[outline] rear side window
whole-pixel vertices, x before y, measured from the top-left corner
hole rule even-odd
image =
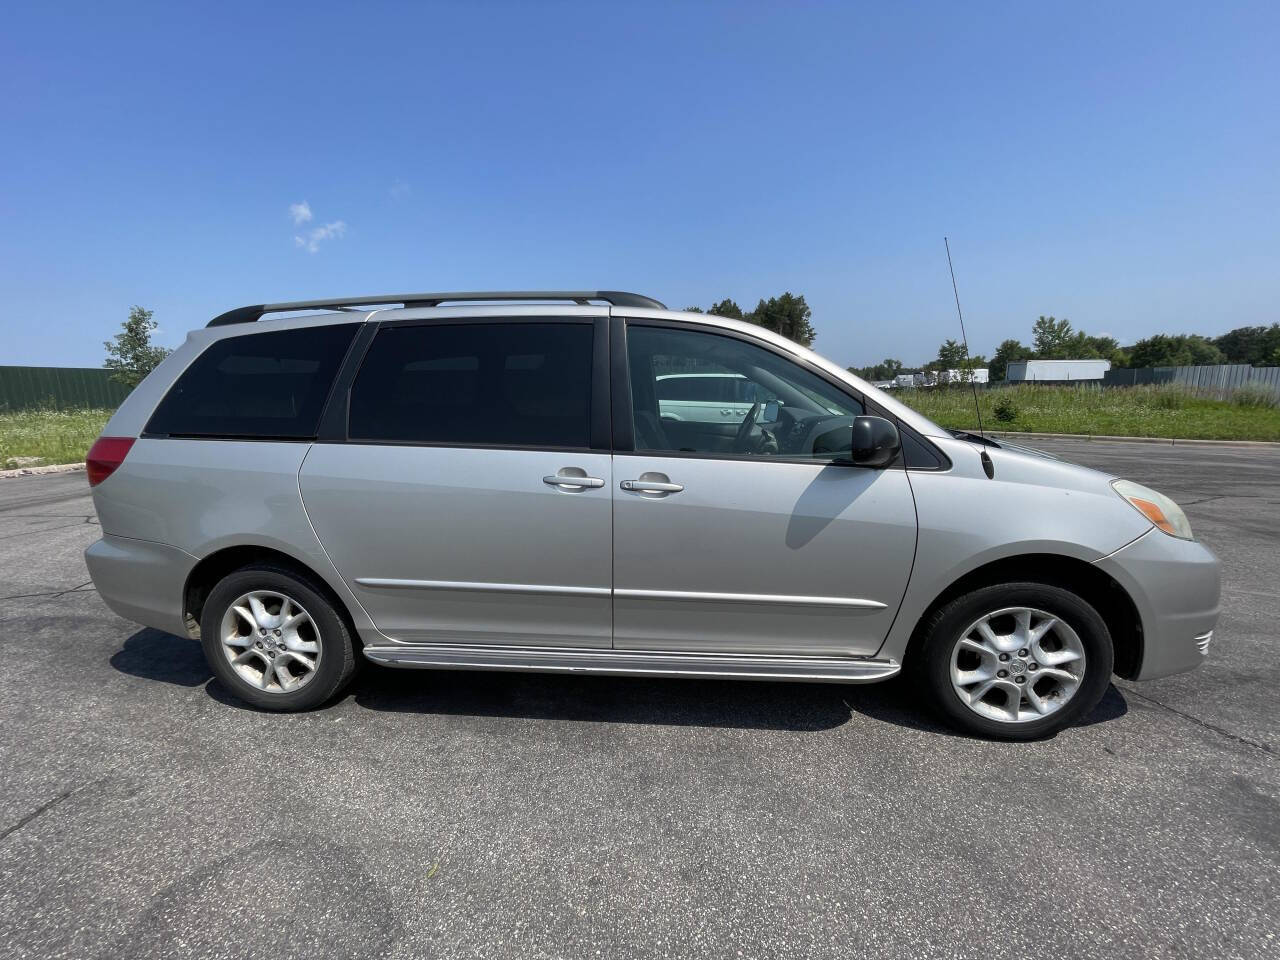
[[[228,337],[212,344],[186,369],[158,406],[145,429],[149,433],[176,436],[269,439],[312,439],[333,381],[359,324],[342,324]]]
[[[593,329],[592,324],[519,322],[447,324],[385,327],[374,339],[351,391],[348,435],[352,441],[583,448],[589,447]]]

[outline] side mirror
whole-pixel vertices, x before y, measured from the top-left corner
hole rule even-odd
[[[876,416],[859,416],[854,419],[852,425],[852,441],[849,460],[856,465],[873,468],[882,468],[888,466],[897,456],[901,448],[901,442],[898,430],[894,424],[884,418]]]

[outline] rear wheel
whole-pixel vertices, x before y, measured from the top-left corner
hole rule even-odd
[[[355,669],[354,644],[345,619],[320,585],[295,571],[265,565],[243,568],[228,575],[210,592],[201,615],[202,645],[211,670],[233,695],[255,706],[274,711],[305,711],[327,702],[347,684]]]
[[[1113,665],[1112,642],[1105,623],[1094,608],[1078,595],[1059,587],[1035,583],[1015,583],[985,587],[956,598],[935,612],[923,629],[923,643],[916,655],[915,672],[926,695],[951,724],[978,735],[1027,741],[1053,734],[1090,712],[1106,691]]]

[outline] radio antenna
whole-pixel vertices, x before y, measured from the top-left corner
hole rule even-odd
[[[957,288],[950,250],[948,238],[944,236],[944,241],[955,302],[960,323],[965,354],[966,367],[968,372],[973,393],[980,437],[985,445],[985,437],[976,382],[973,375],[973,369],[967,342],[967,336]]]

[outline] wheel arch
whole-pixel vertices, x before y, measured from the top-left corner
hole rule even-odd
[[[903,659],[909,663],[923,641],[924,627],[936,610],[957,597],[983,587],[1012,582],[1035,582],[1070,590],[1094,607],[1107,625],[1114,649],[1114,673],[1126,679],[1136,678],[1143,656],[1143,630],[1141,618],[1135,603],[1120,583],[1093,564],[1076,558],[1058,554],[1033,553],[1001,558],[987,563],[965,573],[945,588],[924,610],[914,625]]]
[[[188,574],[183,591],[183,619],[189,635],[196,640],[200,638],[200,620],[206,598],[217,583],[233,571],[255,564],[267,563],[299,573],[320,588],[346,622],[354,640],[359,643],[359,635],[350,608],[324,576],[303,560],[278,549],[255,544],[240,544],[221,548],[202,558]]]

